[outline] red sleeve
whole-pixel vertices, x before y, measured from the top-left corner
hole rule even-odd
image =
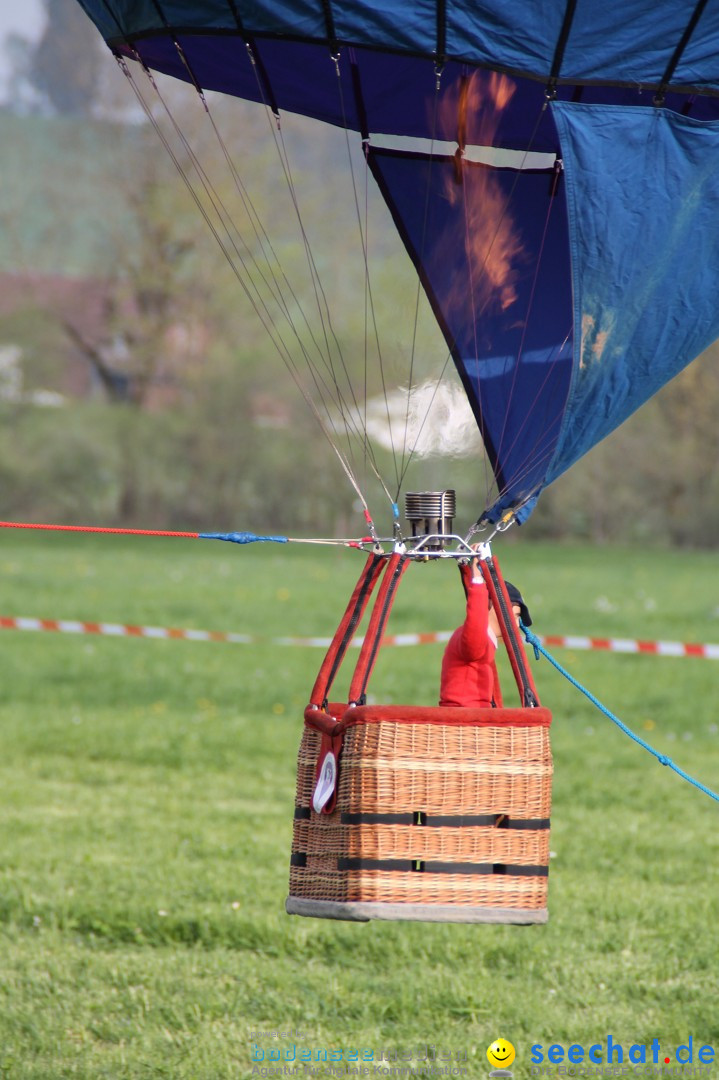
[[[503,701],[496,664],[495,662],[492,663],[493,675],[493,688],[492,701],[497,708],[503,708]]]
[[[488,621],[489,605],[488,590],[484,583],[472,583],[472,572],[470,566],[461,566],[461,572],[467,595],[466,615],[458,643],[458,653],[463,662],[484,661],[489,662],[493,659],[495,648],[488,635]]]

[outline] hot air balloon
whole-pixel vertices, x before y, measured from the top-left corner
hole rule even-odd
[[[201,94],[211,90],[263,103],[275,115],[287,110],[358,133],[367,162],[421,281],[472,409],[494,477],[492,493],[478,513],[477,526],[526,521],[542,490],[610,432],[719,336],[719,4],[700,0],[692,8],[662,0],[474,0],[427,0],[413,4],[382,0],[79,0],[127,74],[129,62],[189,82]],[[480,556],[493,603],[499,610],[520,697],[519,709],[466,709],[368,705],[366,689],[394,595],[410,556],[440,557],[453,514],[441,495],[436,503],[409,506],[420,537],[415,545],[398,544],[390,557],[375,543],[311,693],[300,752],[288,912],[337,918],[400,918],[519,922],[545,921],[551,772],[548,710],[541,707],[514,627],[508,594],[492,554]],[[332,703],[330,688],[374,587],[382,579],[347,701]]]

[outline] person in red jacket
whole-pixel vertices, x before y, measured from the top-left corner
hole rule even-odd
[[[465,621],[452,635],[443,655],[439,706],[482,707],[503,706],[495,659],[497,644],[501,637],[499,622],[488,595],[488,591],[477,559],[473,559],[471,564],[459,566],[467,596]],[[505,582],[515,617],[529,627],[532,621],[528,609],[518,589],[509,582]]]

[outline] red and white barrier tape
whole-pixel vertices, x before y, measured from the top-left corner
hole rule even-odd
[[[235,644],[265,644],[328,648],[331,642],[330,637],[292,637],[268,638],[240,633],[157,627],[111,623],[0,616],[0,629],[51,632],[159,639],[223,642]],[[696,657],[719,660],[719,644],[703,644],[578,636],[536,635],[543,646],[582,651],[606,651],[618,653],[681,657]],[[383,646],[405,647],[426,644],[444,644],[449,640],[452,630],[431,633],[386,635],[383,640]],[[352,644],[360,647],[363,639],[357,636]]]
[[[681,657],[699,657],[709,659],[719,659],[719,644],[686,643],[669,641],[647,641],[628,639],[575,636],[537,635],[544,647],[557,647],[578,650],[608,651],[618,653]]]
[[[294,637],[268,638],[240,633],[159,627],[99,622],[86,622],[75,620],[57,620],[28,617],[16,617],[0,616],[0,629],[57,632],[64,633],[179,640],[224,642],[236,644],[273,644],[282,646],[329,647],[332,639],[328,637]],[[383,640],[383,644],[393,646],[405,646],[421,644],[447,643],[453,631],[434,633],[387,635]],[[356,637],[351,644],[356,647],[360,647],[364,638]]]
[[[74,620],[57,620],[28,617],[16,617],[0,616],[0,629],[32,631],[45,631],[76,634],[137,637],[161,639],[173,639],[197,641],[214,641],[250,644],[258,640],[254,636],[221,632],[97,622],[86,622]]]

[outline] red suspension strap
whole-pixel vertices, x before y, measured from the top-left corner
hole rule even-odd
[[[387,561],[384,555],[370,554],[351,596],[346,610],[332,640],[319,672],[310,697],[310,706],[322,709],[326,707],[330,689],[374,589]]]
[[[330,814],[334,809],[337,797],[338,765],[342,747],[343,737],[339,719],[327,712],[330,688],[350,644],[376,584],[385,569],[389,570],[388,560],[384,554],[372,554],[365,565],[321,667],[312,692],[310,703],[305,710],[305,723],[320,734],[321,738],[314,775],[313,807],[317,813]],[[384,581],[375,605],[380,603],[384,588]]]
[[[540,703],[526,655],[514,618],[512,606],[499,565],[495,557],[491,556],[481,560],[481,567],[487,588],[502,631],[502,636],[519,692],[521,705],[525,707],[538,707]]]
[[[386,625],[400,581],[411,560],[405,555],[395,552],[391,556],[375,602],[370,621],[350,687],[348,699],[350,705],[366,704],[366,690],[379,650]]]

